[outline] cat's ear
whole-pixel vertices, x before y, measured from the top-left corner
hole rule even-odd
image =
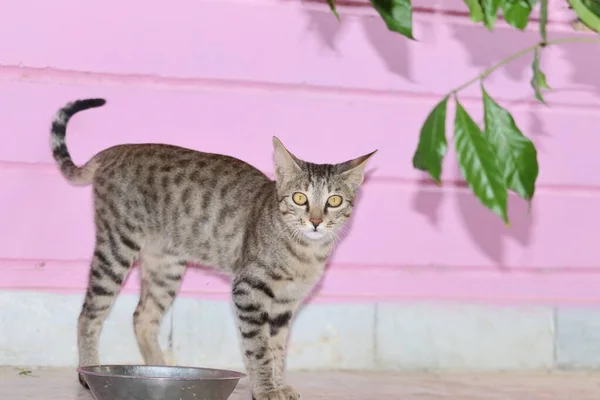
[[[277,137],[273,136],[273,142],[275,158],[275,173],[276,181],[281,181],[285,175],[289,175],[300,172],[301,170],[298,159],[294,155],[288,151],[282,143]]]
[[[364,171],[368,161],[377,151],[377,150],[352,160],[340,164],[341,175],[346,181],[346,182],[356,190],[362,183],[364,179]]]

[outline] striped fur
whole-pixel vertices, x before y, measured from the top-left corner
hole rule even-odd
[[[84,167],[78,168],[73,162],[65,142],[66,132],[67,125],[72,116],[81,111],[91,108],[100,107],[105,104],[105,99],[88,99],[86,100],[79,100],[68,104],[57,112],[51,128],[51,147],[54,158],[63,176],[71,183],[75,185],[89,185],[95,171],[97,164],[94,159],[90,160]]]
[[[86,366],[99,364],[98,343],[104,321],[133,262],[140,259],[142,285],[140,299],[134,314],[134,329],[141,354],[147,364],[165,364],[165,359],[158,342],[159,327],[164,314],[173,303],[188,262],[207,265],[228,273],[233,277],[232,294],[246,364],[255,400],[293,400],[300,396],[283,381],[286,347],[290,325],[300,304],[321,277],[334,244],[351,214],[356,193],[363,179],[364,166],[373,153],[341,164],[319,165],[300,160],[287,151],[278,139],[274,138],[276,180],[272,181],[257,169],[235,158],[161,144],[136,144],[120,145],[103,150],[80,168],[73,164],[65,143],[66,124],[76,112],[105,104],[103,99],[74,101],[59,111],[52,125],[51,142],[54,156],[61,171],[68,181],[76,185],[93,184],[96,236],[88,287],[78,323],[79,365]],[[306,196],[306,203],[299,205],[293,199],[298,191]],[[332,195],[341,196],[341,204],[327,204]]]

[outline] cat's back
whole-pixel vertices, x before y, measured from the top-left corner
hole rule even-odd
[[[162,220],[161,226],[173,219],[163,213],[175,213],[179,216],[189,218],[202,214],[204,219],[238,209],[248,209],[247,205],[262,191],[268,191],[273,182],[259,170],[245,162],[236,158],[224,155],[200,152],[177,146],[158,144],[127,144],[109,148],[95,156],[100,163],[93,180],[95,198],[100,201],[109,200],[114,204],[118,204],[124,209],[143,209],[144,213],[155,219]]]
[[[233,182],[241,184],[247,183],[253,185],[269,182],[269,178],[256,168],[240,159],[226,155],[202,152],[178,146],[162,144],[126,144],[112,147],[101,152],[96,156],[101,165],[96,172],[95,182],[109,180],[115,184],[119,181],[154,187],[159,183],[164,190],[171,186],[178,187],[188,183],[198,186],[203,186],[207,184],[212,188]]]

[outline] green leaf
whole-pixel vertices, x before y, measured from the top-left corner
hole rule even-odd
[[[470,17],[472,21],[477,23],[483,21],[483,11],[482,6],[479,1],[480,0],[464,0],[465,4],[468,6],[470,13]]]
[[[499,168],[494,152],[479,128],[462,106],[457,98],[454,134],[454,142],[458,160],[463,175],[469,186],[478,199],[488,208],[497,215],[508,225],[507,204],[508,192],[502,173]]]
[[[529,201],[533,198],[535,190],[535,184],[539,171],[536,148],[530,140],[523,135],[509,112],[497,104],[488,94],[482,85],[485,119],[485,137],[492,148],[505,181],[508,188],[516,193],[525,200]]]
[[[483,17],[485,26],[491,31],[493,30],[497,18],[497,14],[501,4],[501,0],[481,0],[481,4],[483,11]]]
[[[502,5],[503,11],[503,15],[506,21],[512,26],[520,30],[524,30],[527,26],[532,9],[532,3],[526,0],[505,0]]]
[[[547,31],[548,9],[548,1],[550,0],[541,0],[540,17],[540,32],[542,40],[545,43],[547,40]]]
[[[580,20],[587,26],[591,29],[597,32],[600,32],[600,5],[597,1],[593,0],[569,0],[570,4]]]
[[[439,184],[442,170],[442,163],[447,150],[446,127],[446,113],[448,97],[445,97],[442,101],[437,104],[428,116],[421,129],[420,133],[419,142],[412,161],[415,168],[429,172],[430,176]]]
[[[540,48],[536,48],[534,55],[534,59],[532,65],[533,75],[530,83],[534,90],[536,98],[541,102],[545,104],[546,103],[542,95],[542,89],[551,89],[547,83],[545,74],[541,71],[540,66],[540,62],[541,52]]]
[[[330,9],[337,19],[339,22],[341,19],[338,12],[337,11],[336,7],[335,0],[327,0],[328,6],[329,4]]]
[[[385,22],[389,30],[399,33],[410,39],[414,39],[412,31],[412,11],[411,0],[370,0],[373,6]]]
[[[599,14],[600,16],[600,1],[596,0],[582,0],[582,1],[587,7],[591,12],[598,16]]]

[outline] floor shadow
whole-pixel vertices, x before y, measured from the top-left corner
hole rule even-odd
[[[482,68],[488,68],[514,53],[520,49],[519,43],[523,43],[522,47],[531,44],[535,44],[539,39],[539,34],[534,30],[522,32],[512,28],[505,28],[495,29],[494,32],[490,32],[478,25],[472,24],[452,24],[451,29],[452,35],[464,45],[469,54],[470,63],[474,66]],[[523,56],[503,67],[509,77],[515,80],[529,79],[532,59],[531,56]],[[488,80],[493,80],[495,76],[491,75]]]
[[[410,58],[409,44],[410,40],[396,33],[390,32],[381,18],[374,16],[365,16],[361,18],[366,36],[390,72],[399,75],[412,82],[413,82]]]

